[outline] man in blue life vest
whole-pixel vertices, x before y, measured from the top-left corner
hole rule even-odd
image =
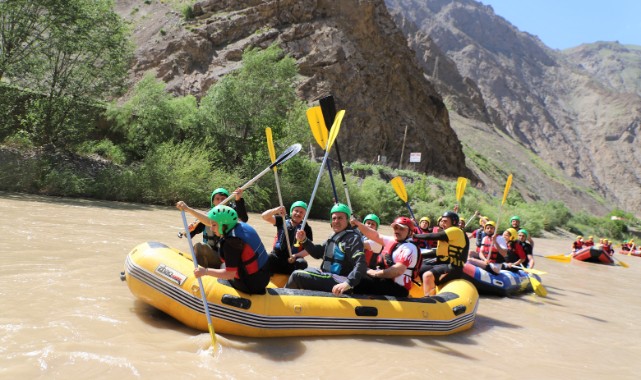
[[[179,201],[175,206],[180,210],[186,211],[208,226],[220,238],[219,251],[222,260],[225,265],[224,269],[199,267],[194,270],[195,277],[207,275],[230,281],[231,285],[238,290],[250,294],[265,294],[267,285],[270,279],[268,264],[268,254],[257,233],[254,228],[243,222],[239,222],[237,212],[229,206],[219,205],[215,207],[206,215],[189,207],[185,202]]]
[[[307,253],[317,259],[323,258],[321,268],[308,268],[304,270],[297,270],[292,273],[285,288],[315,290],[331,292],[335,295],[341,295],[357,286],[365,274],[367,267],[365,260],[362,238],[349,224],[351,212],[347,205],[338,203],[333,206],[330,212],[331,218],[331,227],[334,233],[327,241],[320,245],[314,243],[308,239],[304,230],[297,230],[296,237]]]

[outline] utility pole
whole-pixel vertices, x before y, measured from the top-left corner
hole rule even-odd
[[[408,127],[406,123],[404,134],[402,146],[401,156],[399,162],[399,169],[402,169],[403,158],[404,156],[404,152]]]

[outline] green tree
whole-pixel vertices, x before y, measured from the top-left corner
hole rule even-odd
[[[180,142],[184,140],[184,135],[189,133],[196,123],[193,119],[197,112],[197,102],[193,96],[181,97],[175,97],[167,92],[165,83],[158,79],[151,73],[147,73],[143,78],[134,88],[131,98],[121,106],[111,105],[107,112],[108,117],[114,121],[114,127],[125,135],[127,140],[126,147],[131,157],[138,159],[144,157],[148,152],[163,142]]]
[[[228,168],[244,162],[246,167],[263,166],[257,162],[268,162],[263,159],[267,156],[264,129],[271,126],[276,139],[288,135],[287,128],[300,128],[304,108],[297,99],[294,86],[297,73],[297,68],[294,59],[285,55],[277,45],[273,45],[264,50],[251,49],[244,52],[242,68],[228,75],[210,89],[206,96],[202,99],[199,114],[199,123],[202,127],[199,132],[211,137],[211,149],[216,151],[220,159]]]
[[[1,2],[0,75],[15,86],[33,91],[24,104],[22,128],[28,132],[37,145],[51,144],[63,147],[82,141],[87,135],[99,110],[93,107],[94,103],[116,93],[121,90],[126,77],[132,50],[128,37],[129,31],[125,23],[113,10],[113,2],[109,0],[46,0],[42,1],[13,0]]]

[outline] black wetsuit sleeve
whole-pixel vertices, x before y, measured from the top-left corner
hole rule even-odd
[[[324,255],[326,242],[321,245],[316,245],[308,238],[303,245],[303,247],[310,255],[311,256],[316,259],[321,259]]]
[[[246,223],[248,220],[248,214],[247,212],[244,198],[240,198],[239,200],[235,201],[235,207],[234,207],[237,213],[239,220]]]
[[[198,222],[195,228],[191,231],[190,232],[190,237],[192,237],[192,238],[196,235],[203,232],[205,230],[205,226],[203,223],[199,222]]]
[[[449,242],[449,239],[445,231],[441,231],[436,233],[418,234],[414,235],[414,239],[431,240],[436,240]]]

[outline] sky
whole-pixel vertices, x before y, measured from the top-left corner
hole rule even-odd
[[[504,18],[521,31],[538,36],[541,41],[549,47],[560,50],[577,46],[583,43],[590,43],[600,41],[618,41],[622,44],[641,45],[641,0],[491,0],[480,0],[481,3],[492,6],[494,13]]]

